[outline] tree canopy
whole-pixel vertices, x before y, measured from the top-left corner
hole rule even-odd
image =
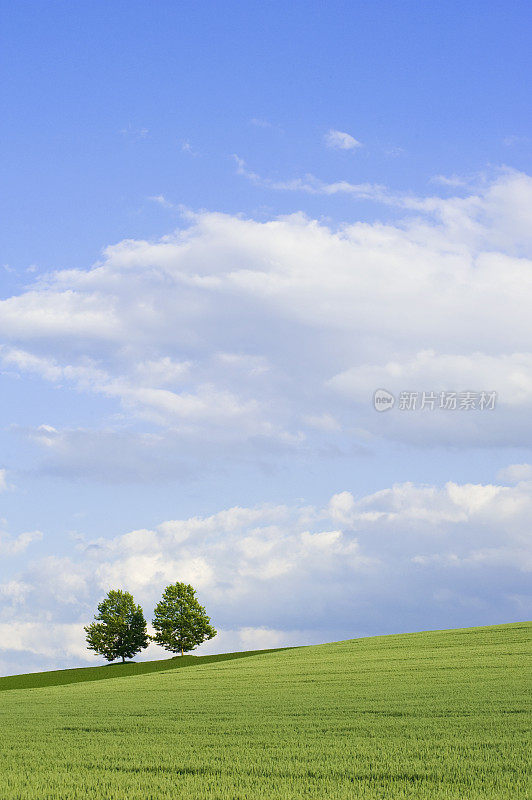
[[[135,604],[133,597],[130,593],[119,590],[110,590],[107,596],[98,606],[98,612],[95,616],[95,621],[84,628],[86,635],[88,648],[102,655],[110,662],[120,657],[123,662],[147,647],[149,640],[145,618],[141,606]]]
[[[181,655],[192,650],[205,641],[212,639],[217,633],[210,623],[210,619],[207,615],[204,607],[200,605],[196,597],[196,592],[190,584],[176,582],[165,589],[161,600],[155,608],[152,624],[156,632],[151,638],[166,649],[174,653],[181,652]]]

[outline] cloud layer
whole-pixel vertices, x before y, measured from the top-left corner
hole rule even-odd
[[[404,217],[394,224],[356,223],[333,228],[298,213],[266,222],[215,213],[188,214],[183,228],[156,242],[126,240],[106,249],[100,262],[90,269],[68,269],[48,275],[22,293],[0,302],[1,359],[6,372],[44,380],[67,391],[97,395],[108,401],[109,414],[120,412],[121,423],[136,425],[137,434],[162,428],[183,441],[213,448],[220,442],[249,447],[301,449],[316,447],[316,437],[356,442],[358,433],[419,443],[465,445],[530,444],[530,426],[525,425],[532,403],[529,309],[532,305],[531,235],[527,217],[532,199],[532,180],[524,174],[504,171],[469,195],[446,198],[395,196],[379,188],[379,199],[403,209]],[[392,410],[385,421],[370,408],[373,391],[381,386],[393,390],[489,390],[498,392],[498,409],[492,416],[436,414],[408,418]],[[55,452],[65,463],[68,438],[78,435],[73,430],[45,436],[41,428],[31,437],[46,447],[48,463],[53,466]]]
[[[91,663],[96,658],[84,650],[82,626],[90,619],[99,600],[111,587],[131,590],[149,615],[166,584],[179,580],[193,583],[220,631],[220,638],[205,650],[300,644],[386,632],[483,624],[526,618],[530,610],[526,595],[532,566],[529,544],[529,520],[532,513],[532,483],[528,477],[512,485],[479,485],[448,483],[440,487],[404,483],[358,498],[350,491],[337,492],[325,507],[273,505],[229,508],[210,516],[163,521],[154,529],[133,530],[110,539],[81,540],[69,555],[37,557],[0,586],[4,602],[0,623],[0,648],[6,669],[22,668],[30,656],[42,667],[74,663],[82,658]],[[508,472],[514,479],[525,473],[524,465],[514,465]],[[148,656],[163,655],[153,647]]]
[[[16,379],[18,390],[37,399],[44,386],[54,386],[63,402],[87,400],[86,424],[66,426],[43,417],[38,401],[15,431],[40,452],[40,472],[111,483],[179,478],[254,464],[266,472],[295,454],[323,470],[323,460],[400,441],[417,447],[510,447],[531,444],[532,368],[530,309],[532,305],[532,241],[527,217],[532,200],[532,179],[520,173],[502,170],[490,180],[461,187],[462,194],[444,198],[393,194],[383,187],[323,183],[309,176],[295,182],[265,182],[269,190],[364,196],[397,209],[397,222],[356,222],[335,227],[299,213],[266,221],[215,213],[185,214],[182,228],[157,241],[126,240],[107,248],[92,269],[72,268],[47,275],[0,303],[0,357],[5,380]],[[528,521],[532,512],[531,467],[518,462],[500,473],[497,484],[426,486],[404,482],[362,497],[341,487],[325,508],[299,504],[232,507],[211,516],[161,521],[157,526],[96,540],[91,536],[59,544],[24,524],[16,535],[0,534],[0,626],[4,671],[74,663],[84,654],[82,629],[103,593],[115,585],[132,590],[149,613],[166,583],[180,579],[194,582],[222,634],[216,645],[222,649],[317,641],[398,630],[478,624],[524,618],[527,614],[525,572],[530,566]],[[372,397],[378,387],[394,392],[496,391],[498,404],[491,410],[373,410]],[[14,466],[2,463],[0,490],[10,490],[6,476]],[[264,180],[241,166],[242,173],[257,184]]]

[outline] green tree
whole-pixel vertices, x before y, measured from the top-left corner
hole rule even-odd
[[[210,624],[210,619],[207,615],[204,607],[200,605],[196,597],[196,593],[192,586],[184,583],[176,582],[165,589],[161,600],[155,608],[152,624],[157,633],[151,639],[173,653],[181,652],[181,655],[192,650],[205,641],[212,639],[218,633]]]
[[[145,618],[141,606],[135,604],[133,597],[130,593],[119,590],[110,590],[107,596],[98,606],[98,612],[95,616],[95,621],[84,628],[87,635],[87,648],[103,655],[109,662],[121,657],[122,662],[133,657],[137,653],[148,646],[149,640]]]

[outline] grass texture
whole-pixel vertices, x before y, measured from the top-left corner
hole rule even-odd
[[[197,656],[187,655],[168,659],[140,662],[113,663],[102,666],[78,668],[0,677],[0,692],[12,689],[18,689],[41,688],[47,686],[54,686],[89,681],[95,681],[176,669],[191,666],[275,652],[288,648],[275,648],[277,649],[249,651],[205,656]]]
[[[190,667],[93,682],[6,691],[0,694],[0,797],[12,800],[227,800],[376,800],[441,798],[447,800],[518,800],[527,796],[526,782],[529,673],[526,668],[532,624],[521,623],[491,627],[368,638],[231,659],[196,663]]]

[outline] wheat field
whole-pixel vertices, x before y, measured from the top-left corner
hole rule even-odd
[[[527,734],[529,720],[527,656],[530,652],[531,623],[519,623],[492,627],[375,637],[192,664],[188,667],[96,681],[0,691],[0,798],[8,800],[223,800],[297,799],[372,800],[443,798],[447,800],[526,798]]]

